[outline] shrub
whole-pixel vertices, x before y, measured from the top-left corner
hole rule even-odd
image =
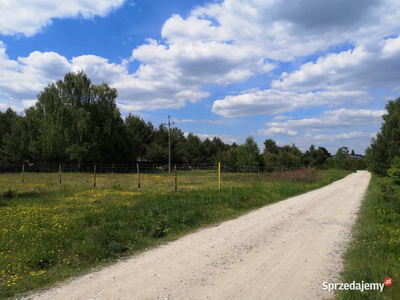
[[[15,191],[10,188],[5,192],[3,194],[3,198],[10,199],[15,197],[16,195],[16,191]]]
[[[390,178],[391,177],[393,179],[396,184],[400,184],[400,157],[396,157],[394,160],[394,162],[391,167],[387,172]]]

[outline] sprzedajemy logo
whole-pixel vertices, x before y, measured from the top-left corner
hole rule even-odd
[[[363,280],[361,283],[357,283],[354,281],[351,283],[333,283],[323,282],[322,287],[323,285],[323,290],[328,290],[329,292],[339,290],[357,290],[361,292],[367,291],[378,290],[382,292],[385,286],[391,286],[393,283],[393,279],[390,277],[386,277],[383,283],[365,283]]]

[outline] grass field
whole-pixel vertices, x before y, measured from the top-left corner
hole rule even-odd
[[[387,276],[393,278],[393,285],[384,288],[383,292],[375,291],[344,291],[337,294],[337,299],[391,299],[395,300],[400,299],[400,198],[400,193],[399,188],[394,185],[389,178],[380,178],[373,174],[366,197],[362,205],[354,230],[352,242],[344,257],[344,269],[342,282],[354,282],[382,283]]]
[[[158,244],[173,240],[186,233],[200,227],[236,217],[250,210],[296,195],[319,188],[343,177],[350,172],[336,170],[320,171],[311,171],[303,170],[265,175],[249,174],[222,174],[222,190],[217,190],[216,172],[201,171],[186,176],[182,171],[178,179],[178,191],[173,191],[173,176],[163,174],[161,179],[149,174],[143,177],[143,187],[146,183],[166,181],[167,185],[160,189],[145,189],[138,191],[135,175],[113,174],[97,175],[97,187],[93,188],[93,174],[63,174],[62,184],[58,184],[58,174],[25,174],[25,182],[21,182],[21,174],[4,174],[0,175],[0,266],[0,298],[6,298],[42,287],[63,279],[86,272],[110,262],[122,256],[133,254]]]

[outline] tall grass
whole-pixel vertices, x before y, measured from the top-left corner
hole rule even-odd
[[[250,210],[321,187],[345,176],[349,172],[333,170],[325,171],[316,174],[306,170],[293,175],[263,175],[245,176],[241,174],[226,174],[223,187],[219,192],[216,188],[157,192],[148,191],[139,192],[133,187],[114,183],[106,188],[88,188],[87,183],[79,177],[74,181],[72,177],[61,186],[54,182],[46,183],[49,174],[38,174],[33,183],[20,183],[1,177],[2,196],[0,210],[0,298],[8,297],[39,288],[74,275],[89,271],[94,267],[113,261],[125,255],[130,255],[156,245],[175,239],[181,235],[203,226],[236,217]]]
[[[384,288],[383,292],[375,291],[344,291],[337,294],[337,299],[400,299],[400,205],[400,192],[398,187],[397,190],[389,178],[381,178],[373,175],[364,201],[360,210],[359,215],[354,228],[353,240],[344,256],[344,270],[342,273],[342,281],[350,283],[354,281],[359,283],[363,282],[382,283],[387,276],[393,278],[393,285]]]

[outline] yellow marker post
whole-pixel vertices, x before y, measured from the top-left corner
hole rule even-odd
[[[222,189],[221,188],[221,170],[220,161],[218,164],[218,190]]]

